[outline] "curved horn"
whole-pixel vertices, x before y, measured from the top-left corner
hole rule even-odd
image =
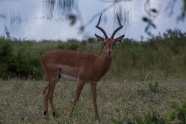
[[[119,26],[113,33],[111,37],[111,39],[113,39],[117,31],[119,31],[122,27],[123,29],[123,25],[121,25],[121,22],[120,22],[118,14],[117,13],[117,17],[119,25]]]
[[[103,28],[102,28],[99,26],[102,14],[102,12],[100,16],[100,17],[96,26],[96,28],[97,28],[102,31],[105,37],[106,40],[108,37],[106,33]]]

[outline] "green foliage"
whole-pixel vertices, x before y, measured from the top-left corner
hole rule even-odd
[[[125,116],[123,116],[118,119],[112,119],[112,122],[115,124],[166,124],[166,120],[164,120],[164,119],[160,117],[160,115],[155,112],[150,112],[152,113],[149,113],[145,115],[143,116],[145,117],[135,116],[131,119]]]
[[[137,42],[133,40],[129,39],[124,39],[123,42],[114,46],[113,59],[112,65],[110,71],[106,77],[113,76],[123,77],[127,79],[138,80],[151,80],[159,78],[164,78],[172,76],[175,77],[184,77],[186,73],[186,33],[182,33],[180,30],[176,29],[177,30],[167,30],[164,34],[151,37],[151,38],[144,42]],[[28,41],[23,39],[11,39],[8,29],[6,29],[6,37],[0,37],[0,78],[16,77],[15,76],[26,78],[30,77],[35,78],[42,78],[42,68],[41,70],[39,59],[41,55],[48,51],[56,49],[66,49],[84,52],[92,53],[97,55],[101,55],[103,45],[102,45],[97,42],[93,38],[89,38],[88,41],[79,41],[72,39],[66,42],[58,41],[53,41],[45,40],[41,42]],[[153,84],[149,84],[149,87],[152,92],[156,92],[156,85],[152,83]],[[139,93],[143,93],[139,89]]]
[[[111,68],[113,73],[115,72],[116,73],[120,72],[120,73],[128,78],[140,80],[152,79],[157,77],[161,77],[178,76],[184,76],[186,73],[186,60],[185,62],[186,54],[185,56],[186,50],[186,33],[182,33],[181,31],[176,29],[177,30],[167,30],[164,34],[151,37],[151,38],[144,42],[138,42],[128,39],[124,39],[122,43],[116,48],[115,49],[113,59],[114,57],[114,66]]]
[[[64,49],[73,50],[77,51],[79,45],[78,41],[74,40],[70,40],[67,42],[58,42],[58,48],[60,49]]]
[[[159,86],[158,82],[154,81],[153,81],[149,83],[148,86],[150,90],[150,91],[155,92],[157,92],[159,87]]]
[[[143,89],[138,89],[137,92],[138,95],[145,95],[146,93],[147,92]]]
[[[184,101],[182,106],[181,106],[177,104],[175,103],[177,102],[172,102],[172,103],[171,107],[177,111],[171,113],[170,114],[168,117],[169,118],[177,120],[178,124],[185,124],[186,122],[186,101]]]
[[[26,46],[22,48],[17,49],[15,46],[16,43],[12,41],[1,38],[3,39],[0,39],[1,44],[0,49],[0,78],[7,79],[12,77],[27,78],[33,78],[37,79],[42,77],[42,71],[40,66],[39,57],[41,55],[36,54],[32,54],[31,47],[30,45]],[[18,43],[21,44],[23,43]]]
[[[129,118],[126,116],[120,116],[118,119],[112,118],[112,122],[115,124],[185,124],[186,122],[186,101],[184,101],[182,106],[181,104],[181,106],[177,104],[174,102],[173,101],[171,107],[175,110],[173,111],[167,112],[162,116],[161,117],[158,113],[154,112],[151,112],[147,114],[146,113],[143,117],[139,116],[135,116],[131,118]]]
[[[5,43],[4,40],[4,38],[1,42],[0,51],[0,78],[7,79],[9,75],[8,65],[11,64],[14,57],[13,51],[13,47],[11,42]]]
[[[124,116],[120,116],[118,119],[114,119],[114,118],[111,119],[114,124],[133,124],[130,119]]]
[[[158,81],[151,81],[149,82],[148,82],[146,87],[140,88],[137,89],[137,94],[140,96],[146,96],[159,93],[160,95],[160,93],[163,94],[167,92],[167,89],[164,87],[160,86]]]
[[[39,56],[36,55],[32,55],[29,51],[25,52],[21,52],[25,50],[22,49],[20,50],[19,50],[15,56],[14,61],[14,62],[9,65],[9,71],[10,71],[12,76],[14,76],[22,78],[35,78],[37,79],[42,77],[40,76],[44,75],[42,73],[40,65],[41,66],[39,59]]]

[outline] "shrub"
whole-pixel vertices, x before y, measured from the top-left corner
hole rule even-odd
[[[73,50],[77,51],[78,47],[79,46],[78,41],[74,40],[70,40],[67,42],[58,42],[58,48],[60,49],[64,49]]]
[[[17,53],[17,54],[13,61],[9,66],[8,68],[12,76],[12,77],[16,77],[14,76],[21,78],[33,78],[37,79],[42,77],[41,64],[40,66],[39,56],[37,55],[32,55],[29,51],[27,52],[21,52],[24,50],[19,50]]]
[[[0,78],[7,79],[9,76],[9,72],[8,68],[9,64],[11,64],[14,57],[13,48],[13,47],[12,43],[8,41],[9,42],[5,42],[4,39],[1,39],[0,54]]]
[[[140,80],[146,80],[149,73],[151,78],[162,76],[162,77],[177,76],[184,76],[186,73],[186,34],[176,29],[177,30],[169,30],[163,34],[160,34],[149,39],[145,42],[137,42],[133,40],[129,39],[124,39],[122,43],[115,45],[114,49],[113,58],[114,60],[111,67],[110,72],[113,76],[123,76],[124,78]],[[41,76],[42,68],[41,70],[39,59],[40,56],[47,51],[53,50],[57,48],[62,49],[66,49],[75,50],[83,52],[94,53],[92,54],[100,55],[102,50],[103,45],[101,45],[92,38],[88,39],[88,41],[79,42],[76,40],[71,39],[66,42],[59,41],[55,41],[43,40],[43,42],[39,42],[27,41],[23,39],[16,39],[12,40],[11,37],[0,37],[0,78],[6,78],[14,76],[25,77],[35,77]]]
[[[31,47],[32,47],[30,43],[29,47],[27,44],[26,46],[20,45],[24,47],[17,49],[15,46],[16,42],[14,42],[9,39],[0,38],[1,45],[0,48],[0,78],[5,79],[12,78],[10,77],[28,78],[35,78],[37,79],[42,77],[42,72],[39,60],[39,53],[37,54],[32,54]],[[19,44],[25,44],[20,42]]]

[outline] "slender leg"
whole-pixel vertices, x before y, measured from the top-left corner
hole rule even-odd
[[[55,86],[59,80],[60,78],[60,68],[58,72],[54,69],[55,70],[53,70],[49,73],[47,75],[49,81],[49,85],[46,85],[48,86],[44,89],[43,93],[44,99],[44,115],[48,115],[48,101],[49,101],[53,112],[53,116],[56,117],[57,115],[56,116],[56,111],[53,101],[53,95],[55,87]]]
[[[83,81],[79,81],[77,87],[75,96],[72,108],[71,108],[69,116],[72,116],[73,111],[77,101],[78,101],[80,95],[83,88],[85,84]]]
[[[47,116],[48,116],[48,89],[49,85],[48,84],[46,88],[45,88],[43,92],[44,100],[44,115]]]
[[[99,119],[98,111],[97,106],[97,92],[96,94],[97,83],[92,83],[91,85],[91,89],[93,100],[94,108],[95,114],[95,118],[98,119]]]
[[[53,78],[55,79],[50,80],[48,93],[48,97],[50,104],[51,107],[53,112],[53,116],[56,117],[57,117],[56,109],[55,108],[53,101],[53,95],[56,83],[57,83],[58,79],[57,79]]]

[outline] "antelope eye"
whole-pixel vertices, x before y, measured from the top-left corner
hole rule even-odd
[[[115,43],[115,41],[113,44],[114,47]]]
[[[106,43],[104,41],[104,46],[106,46]]]

